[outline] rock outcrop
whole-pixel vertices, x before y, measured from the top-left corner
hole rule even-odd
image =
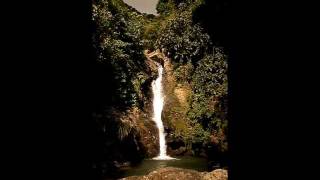
[[[143,176],[132,176],[120,179],[123,180],[226,180],[228,179],[228,175],[227,170],[221,169],[217,169],[211,172],[199,172],[194,170],[178,168],[170,167],[164,167],[166,168],[161,168],[154,171],[153,171],[147,175]]]
[[[217,169],[211,172],[205,173],[204,173],[202,177],[202,180],[226,180],[228,179],[228,175],[227,170],[221,169]]]
[[[187,113],[190,105],[188,101],[190,97],[191,93],[191,89],[190,85],[186,84],[181,84],[177,82],[176,76],[174,73],[174,67],[172,63],[171,59],[166,56],[166,51],[158,49],[150,53],[150,51],[145,49],[144,53],[147,59],[146,63],[150,68],[153,73],[156,74],[157,70],[156,62],[162,64],[164,68],[163,81],[163,86],[164,100],[165,102],[162,116],[162,120],[167,134],[166,138],[168,150],[167,151],[170,156],[175,156],[184,155],[188,149],[183,141],[181,144],[181,139],[177,139],[172,135],[179,135],[184,137],[186,134],[190,134],[189,130],[192,128],[187,117]],[[190,151],[189,154],[193,154]]]

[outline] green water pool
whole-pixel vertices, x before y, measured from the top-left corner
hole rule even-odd
[[[118,178],[119,178],[138,175],[145,175],[159,168],[166,167],[176,167],[180,168],[191,169],[199,171],[207,171],[208,169],[207,165],[207,161],[205,158],[193,157],[177,157],[177,159],[175,160],[160,160],[146,159],[144,160],[139,164],[131,167],[125,168],[119,171]]]

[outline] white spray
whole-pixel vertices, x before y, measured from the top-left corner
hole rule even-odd
[[[158,156],[152,159],[161,160],[166,160],[175,159],[168,156],[167,157],[166,150],[166,145],[164,129],[163,123],[161,117],[162,112],[164,103],[164,100],[162,92],[162,79],[163,67],[159,64],[157,62],[158,68],[158,77],[156,80],[152,82],[153,100],[153,119],[156,123],[159,133],[159,139],[160,151],[159,156]]]

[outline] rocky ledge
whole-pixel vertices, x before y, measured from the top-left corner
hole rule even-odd
[[[199,172],[194,170],[178,168],[168,167],[164,167],[166,168],[161,168],[154,171],[153,171],[147,175],[143,176],[132,176],[120,179],[123,180],[226,180],[228,179],[228,175],[227,170],[221,169],[217,169],[211,172]]]

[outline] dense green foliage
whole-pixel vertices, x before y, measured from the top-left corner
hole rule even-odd
[[[159,14],[162,14],[160,15],[164,16],[171,14],[174,11],[180,10],[184,10],[184,9],[196,4],[197,3],[201,1],[193,0],[159,0],[158,5],[157,3],[157,8],[156,8]]]
[[[227,129],[226,109],[227,91],[227,68],[226,57],[219,48],[214,48],[214,54],[210,55],[206,55],[202,60],[198,62],[198,65],[192,77],[193,97],[191,108],[188,115],[193,120],[198,122],[202,124],[205,129],[213,133],[222,133],[226,133]],[[224,151],[226,148],[226,139],[223,137],[219,139],[220,147]]]
[[[193,128],[189,130],[185,130],[183,134],[178,133],[177,136],[183,136],[187,144],[191,143],[206,143],[211,141],[217,145],[220,150],[225,151],[227,148],[226,134],[227,134],[227,69],[227,58],[222,48],[213,46],[215,37],[209,36],[206,29],[194,21],[194,12],[197,12],[199,8],[203,8],[204,1],[198,0],[193,1],[183,0],[160,0],[157,8],[161,16],[161,25],[158,32],[158,38],[155,43],[156,48],[165,48],[171,58],[175,64],[174,74],[178,82],[184,84],[188,84],[192,89],[192,94],[186,120],[191,121],[187,124],[191,124]],[[211,134],[216,140],[209,139],[208,134]]]
[[[165,26],[161,29],[159,33],[160,37],[157,40],[155,46],[160,49],[164,48],[170,52],[169,57],[171,57],[174,61],[179,62],[185,62],[192,61],[194,62],[201,58],[210,46],[209,36],[203,32],[202,28],[198,25],[192,25],[191,12],[187,11],[183,11],[182,13],[178,14],[173,18],[168,19]]]
[[[145,71],[147,68],[144,63],[144,58],[142,50],[142,33],[144,18],[142,15],[134,11],[130,11],[126,5],[121,0],[96,0],[93,5],[93,18],[95,33],[94,31],[93,38],[94,46],[96,50],[97,57],[97,61],[103,64],[110,66],[113,73],[116,91],[114,95],[113,104],[116,104],[120,106],[125,106],[138,105],[142,103],[142,94],[140,86],[145,80],[147,76]]]
[[[92,37],[95,61],[95,65],[97,74],[95,87],[97,92],[95,108],[93,111],[93,119],[97,124],[97,132],[99,139],[99,152],[95,153],[96,158],[93,163],[96,170],[102,174],[114,172],[116,167],[115,162],[129,161],[134,162],[140,160],[144,155],[143,149],[137,149],[137,147],[143,147],[139,143],[139,135],[136,122],[134,120],[132,109],[141,108],[146,100],[146,95],[144,86],[149,86],[147,80],[150,76],[149,70],[145,63],[145,58],[143,54],[143,34],[144,24],[148,18],[128,6],[120,0],[94,0],[92,8],[93,37]]]

